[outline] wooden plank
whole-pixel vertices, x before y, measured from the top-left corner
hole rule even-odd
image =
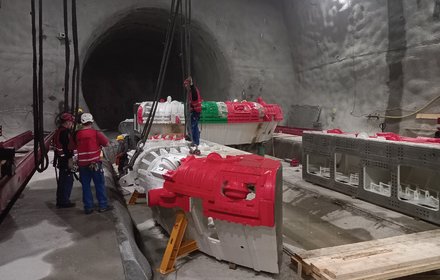
[[[439,264],[438,262],[435,262],[431,263],[427,263],[420,265],[416,267],[400,268],[370,275],[368,276],[361,276],[351,279],[352,280],[378,280],[391,279],[399,277],[407,276],[430,271],[438,269]],[[429,277],[425,279],[433,279],[432,276],[426,276]],[[437,280],[437,275],[436,278]]]
[[[353,263],[356,264],[360,262],[364,263],[373,260],[377,260],[388,261],[387,258],[391,256],[396,256],[396,258],[407,258],[416,259],[433,256],[440,256],[440,245],[438,241],[432,242],[427,242],[423,241],[409,246],[398,244],[390,245],[381,249],[373,248],[374,249],[360,251],[357,255],[357,259],[354,255],[349,255],[341,254],[332,256],[328,256],[321,258],[316,258],[312,263],[316,265],[329,263],[335,265],[343,264],[345,265]],[[420,254],[419,252],[424,252],[424,254]]]
[[[436,119],[440,118],[440,114],[428,113],[420,113],[416,115],[416,119],[425,119],[438,120]]]
[[[296,254],[294,260],[305,270],[316,279],[330,280],[381,279],[387,279],[414,274],[437,269],[440,269],[440,230],[429,231],[371,241],[314,250]],[[305,258],[302,256],[313,256],[310,258]],[[321,256],[317,255],[322,252]]]
[[[422,266],[426,263],[437,264],[436,268],[439,269],[440,267],[440,256],[433,257],[416,260],[397,260],[393,263],[385,263],[381,265],[377,265],[373,266],[371,263],[367,263],[355,265],[351,265],[351,267],[346,267],[342,266],[338,267],[342,270],[335,270],[331,271],[327,269],[323,271],[334,279],[341,280],[351,280],[357,277],[363,276],[367,276],[377,274],[381,275],[387,273],[387,271],[397,271],[403,268],[411,269],[412,274],[417,273],[417,267]]]
[[[303,271],[305,273],[303,274],[310,275],[311,271],[309,266],[303,262],[301,258],[299,258],[295,253],[291,258],[292,263],[297,265],[297,274],[300,276],[302,276]]]
[[[383,246],[388,244],[392,244],[408,242],[416,242],[421,239],[434,238],[440,238],[440,229],[434,230],[421,232],[380,239],[349,244],[337,246],[318,249],[302,252],[297,254],[303,261],[308,262],[304,259],[309,259],[315,257],[319,257],[341,253],[358,252],[359,250],[366,249],[373,247],[378,247]]]
[[[315,257],[320,257],[328,255],[332,255],[340,253],[348,254],[352,252],[357,252],[363,249],[369,249],[373,247],[382,247],[389,244],[393,244],[412,243],[422,239],[440,238],[440,230],[432,230],[428,231],[411,234],[403,235],[381,239],[361,242],[319,249],[297,253],[299,254],[297,255],[303,259],[309,259]]]

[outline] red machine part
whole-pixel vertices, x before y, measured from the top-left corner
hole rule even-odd
[[[420,143],[431,144],[440,143],[440,139],[439,138],[421,137],[417,137],[417,138],[401,136],[401,135],[389,132],[385,132],[387,133],[376,133],[377,138],[378,137],[383,137],[387,140],[395,141],[399,141],[415,143]]]
[[[263,119],[265,121],[282,121],[283,119],[283,113],[281,107],[275,104],[266,104],[264,107],[265,115]]]
[[[302,136],[305,130],[306,131],[316,131],[318,130],[305,128],[300,128],[284,126],[277,126],[274,132],[279,133],[289,134],[298,136]]]
[[[137,120],[138,124],[143,124],[143,109],[142,104],[140,105],[139,106],[137,110]]]
[[[33,139],[33,135],[31,131],[27,131],[14,137],[10,139],[3,142],[0,142],[0,148],[12,148],[16,149],[16,150],[20,148],[28,142],[32,140]]]
[[[226,101],[225,103],[227,107],[228,112],[227,121],[229,123],[243,123],[256,122],[260,122],[260,113],[258,109],[250,102],[244,101],[240,102],[236,102]]]
[[[293,167],[298,167],[300,163],[298,159],[294,158],[293,157],[290,161],[290,166]]]
[[[385,138],[385,139],[390,141],[407,142],[413,143],[430,144],[440,144],[440,139],[438,138],[426,137],[408,137],[402,136],[398,134],[390,132],[379,132],[381,133],[376,133],[376,135],[374,136],[370,136],[370,138],[376,138],[380,137]],[[333,129],[331,130],[327,130],[326,133],[333,134],[341,134],[346,135],[353,134],[357,136],[357,133],[346,133],[339,129]]]
[[[417,138],[412,137],[408,137],[402,136],[398,134],[390,132],[383,132],[381,133],[376,133],[376,136],[372,136],[371,138],[383,137],[387,140],[393,141],[406,142],[416,143],[429,144],[438,144],[440,143],[440,139],[438,138],[424,137],[415,137]]]
[[[263,101],[262,98],[258,98],[257,103],[253,102],[245,101],[236,102],[226,101],[225,103],[227,107],[228,113],[228,123],[243,123],[254,122],[283,121],[283,114],[282,110],[280,106],[276,104],[268,104]]]
[[[283,114],[282,110],[280,106],[276,104],[267,104],[266,102],[262,101],[264,100],[260,97],[257,98],[257,103],[263,106],[264,113],[264,117],[263,120],[266,121],[282,121],[283,119]]]
[[[184,195],[173,192],[171,192],[164,188],[157,189],[153,189],[148,192],[148,204],[150,207],[154,206],[158,206],[166,208],[170,208],[179,207],[185,211],[188,212],[190,209],[189,197]]]
[[[330,134],[345,134],[343,131],[337,128],[335,129],[327,130],[327,133]]]
[[[182,160],[182,164],[177,170],[169,171],[165,176],[164,188],[148,191],[148,206],[179,207],[189,212],[189,197],[202,198],[203,211],[205,216],[227,221],[254,226],[263,226],[274,227],[274,221],[276,177],[280,166],[280,162],[255,155],[228,156],[224,159],[218,153],[212,153],[205,158],[198,158],[190,156]]]
[[[15,159],[15,166],[16,164],[15,174],[0,179],[0,222],[4,217],[8,210],[21,192],[36,170],[34,159],[34,152],[31,151],[22,157]],[[13,147],[17,149],[24,145],[32,139],[32,132],[27,132],[14,137],[7,141],[0,143],[1,148]],[[46,150],[48,150],[49,146],[55,132],[53,132],[44,138]]]

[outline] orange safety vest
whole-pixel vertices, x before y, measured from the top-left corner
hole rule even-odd
[[[201,98],[199,89],[196,87],[195,87],[197,95],[197,100],[193,101],[192,98],[192,94],[191,90],[189,91],[190,97],[191,103],[190,101],[191,110],[200,113],[202,110],[202,100]]]
[[[65,156],[62,145],[60,141],[60,136],[63,131],[67,130],[67,128],[62,126],[63,127],[59,127],[56,131],[53,139],[53,148],[56,155],[56,156],[60,157],[64,157]]]
[[[102,146],[105,146],[109,143],[106,137],[94,129],[83,129],[78,131],[75,138],[76,140],[76,147],[78,154],[78,166],[87,166],[92,163],[100,161],[101,149]]]

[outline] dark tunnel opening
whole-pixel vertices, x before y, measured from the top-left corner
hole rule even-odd
[[[163,53],[165,37],[168,26],[169,13],[164,10],[152,8],[133,11],[105,32],[93,43],[88,52],[85,61],[82,76],[82,90],[84,99],[98,126],[103,129],[115,130],[118,126],[119,122],[128,118],[133,118],[133,104],[142,101],[153,100],[155,87]],[[230,80],[228,65],[213,36],[206,31],[193,20],[191,29],[192,57],[192,75],[202,94],[204,100],[222,101],[228,97],[228,91]],[[179,32],[176,31],[175,38],[171,52],[161,98],[169,96],[176,100],[183,101],[184,97],[182,84],[183,80],[180,53],[180,41]]]

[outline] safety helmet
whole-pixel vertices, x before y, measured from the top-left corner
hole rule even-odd
[[[73,122],[74,120],[74,118],[72,114],[68,113],[63,113],[60,117],[60,118],[62,122],[71,121]]]
[[[124,140],[124,136],[122,135],[118,135],[116,139],[117,141]]]
[[[89,113],[83,113],[81,116],[81,123],[84,124],[91,122],[95,121],[93,120],[93,116]]]
[[[84,113],[83,112],[83,109],[82,108],[78,108],[78,111],[76,111],[80,114]]]

